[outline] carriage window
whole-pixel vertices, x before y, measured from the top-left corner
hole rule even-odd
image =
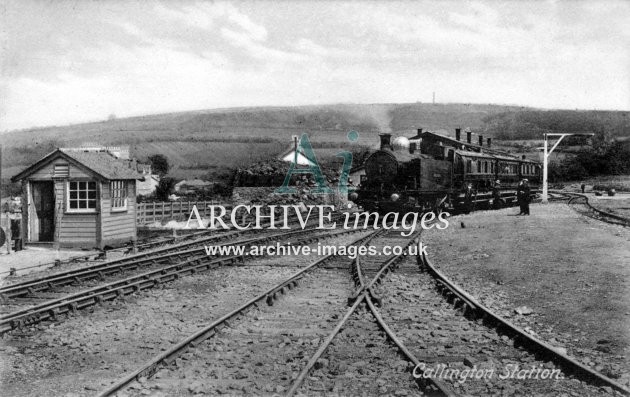
[[[68,183],[68,191],[67,210],[70,212],[93,212],[96,208],[96,182],[78,181],[72,181]]]

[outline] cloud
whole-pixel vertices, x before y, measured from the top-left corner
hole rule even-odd
[[[397,102],[429,100],[434,90],[442,101],[513,103],[535,106],[630,109],[630,29],[625,22],[630,16],[630,4],[622,2],[525,1],[521,2],[322,2],[310,1],[279,3],[249,1],[235,2],[119,2],[107,3],[59,1],[54,3],[30,0],[10,3],[0,22],[4,29],[0,50],[0,129],[101,119],[112,113],[122,116],[214,107],[349,102]]]

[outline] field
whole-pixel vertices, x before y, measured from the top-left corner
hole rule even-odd
[[[226,176],[233,167],[245,167],[250,164],[277,155],[289,147],[292,136],[308,133],[318,153],[332,158],[340,149],[348,150],[352,148],[346,137],[348,131],[355,130],[360,133],[360,140],[354,144],[374,148],[378,147],[378,132],[390,132],[395,135],[412,136],[420,128],[453,137],[455,128],[470,128],[474,133],[494,138],[493,147],[503,149],[517,155],[523,154],[532,159],[538,159],[542,141],[517,139],[503,142],[496,139],[497,119],[513,131],[510,136],[519,137],[514,131],[530,136],[533,127],[537,132],[541,126],[519,124],[519,118],[508,115],[525,113],[528,123],[540,121],[547,128],[554,127],[548,116],[561,115],[569,120],[589,121],[604,119],[617,136],[623,135],[630,127],[619,124],[627,112],[595,112],[543,111],[524,107],[478,104],[438,104],[412,103],[408,104],[345,104],[290,107],[238,108],[195,111],[116,119],[82,124],[29,129],[0,133],[0,138],[4,147],[2,176],[5,180],[58,147],[75,147],[83,145],[114,146],[130,145],[132,155],[142,161],[152,154],[160,153],[167,156],[173,166],[171,174],[176,178]],[[560,159],[568,149],[553,155]]]
[[[321,147],[322,156],[333,156],[342,148],[347,150],[351,147],[346,137],[348,131],[355,130],[360,133],[359,145],[378,147],[378,132],[392,132],[409,136],[418,128],[434,130],[441,129],[452,135],[456,127],[469,127],[476,131],[483,127],[483,118],[489,115],[514,110],[518,108],[493,105],[473,105],[457,104],[435,105],[419,103],[415,104],[359,105],[345,105],[224,109],[145,116],[66,126],[59,126],[8,132],[0,135],[4,146],[3,167],[3,178],[10,177],[57,147],[73,147],[89,144],[114,146],[130,145],[132,154],[141,160],[152,154],[159,153],[166,155],[173,165],[172,175],[178,178],[189,176],[219,175],[236,166],[243,166],[278,154],[289,147],[292,136],[307,133],[316,148]]]

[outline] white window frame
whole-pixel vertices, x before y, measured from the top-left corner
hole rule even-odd
[[[98,182],[93,180],[79,180],[75,181],[67,181],[66,186],[66,213],[96,213],[97,211],[99,197],[98,190]],[[71,191],[70,186],[73,182],[78,184],[82,183],[86,183],[86,191],[86,195],[89,196],[90,189],[87,189],[87,186],[89,186],[89,183],[95,183],[95,188],[94,190],[95,194],[95,198],[92,200],[96,203],[94,208],[71,208],[70,202],[73,200],[83,200],[78,198],[76,199],[71,199]],[[86,198],[85,201],[90,201],[93,199]],[[81,190],[77,189],[77,193]]]
[[[111,180],[109,185],[110,191],[110,204],[111,212],[120,212],[127,211],[128,207],[128,186],[126,180]],[[115,197],[114,192],[119,191],[123,192],[123,197]],[[123,204],[119,206],[115,206],[115,201],[121,199],[123,200]],[[122,185],[122,188],[117,188],[114,186],[118,184]]]

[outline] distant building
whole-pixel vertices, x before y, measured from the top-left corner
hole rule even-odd
[[[349,185],[354,186],[358,186],[361,182],[361,177],[365,175],[366,175],[365,165],[360,165],[356,167],[353,167],[349,172]]]
[[[175,184],[174,191],[181,194],[195,193],[205,191],[215,184],[211,182],[198,179],[193,179],[191,180],[183,180]]]
[[[289,148],[281,153],[277,157],[278,159],[289,163],[296,162],[297,137],[295,135],[293,138],[294,141]],[[316,164],[316,160],[309,158],[302,149],[297,154],[297,165],[311,166]]]
[[[136,181],[143,176],[137,171],[135,162],[127,159],[117,157],[111,152],[103,148],[57,149],[13,177],[12,181],[22,181],[22,238],[25,243],[50,243],[55,246],[66,247],[102,248],[108,245],[115,245],[136,239]]]
[[[160,181],[160,176],[152,173],[152,169],[150,164],[145,164],[137,163],[137,171],[142,175],[142,179],[137,181],[137,190],[136,195],[149,196],[154,193]]]

